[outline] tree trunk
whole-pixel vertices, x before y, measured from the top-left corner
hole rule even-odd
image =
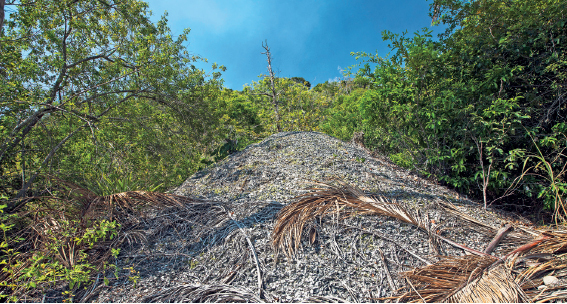
[[[275,84],[275,79],[271,64],[272,57],[267,42],[265,43],[267,44],[262,43],[262,47],[267,51],[261,54],[266,54],[268,63],[268,71],[270,76],[271,92],[272,101],[274,108],[276,119],[277,132],[281,132],[280,120],[279,113],[278,95],[276,91]]]

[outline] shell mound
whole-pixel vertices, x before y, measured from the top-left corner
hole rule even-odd
[[[483,251],[493,237],[480,230],[484,226],[471,224],[476,221],[495,228],[507,222],[525,220],[491,210],[485,211],[477,204],[446,188],[414,175],[379,156],[374,156],[362,147],[316,132],[286,132],[273,135],[188,178],[174,193],[201,201],[185,208],[172,208],[155,211],[142,220],[132,235],[142,235],[143,242],[134,242],[123,248],[116,264],[123,269],[134,267],[119,274],[119,278],[90,298],[99,302],[240,301],[318,302],[325,301],[373,302],[395,294],[396,290],[406,284],[402,272],[426,265],[424,261],[436,262],[440,255],[465,256],[464,250],[432,238],[422,229],[392,217],[342,210],[309,220],[299,236],[299,246],[292,256],[277,253],[272,245],[273,233],[278,214],[284,207],[297,201],[296,197],[310,192],[315,181],[339,180],[368,194],[374,194],[395,202],[413,214],[427,220],[428,228],[471,249]],[[500,243],[494,254],[498,255],[518,246],[512,233]],[[447,212],[446,205],[451,205],[455,212]]]

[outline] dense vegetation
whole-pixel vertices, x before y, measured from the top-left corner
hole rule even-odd
[[[71,291],[90,279],[95,268],[84,259],[70,266],[52,255],[60,249],[24,247],[36,253],[23,262],[16,251],[26,242],[19,233],[55,209],[61,212],[53,221],[67,221],[58,233],[75,236],[70,242],[91,244],[80,251],[83,255],[98,241],[111,238],[120,226],[106,218],[82,223],[77,209],[64,206],[70,202],[67,184],[102,196],[134,190],[165,191],[178,185],[192,173],[257,140],[281,130],[320,131],[348,141],[356,131],[364,131],[368,147],[390,157],[395,163],[451,186],[485,204],[550,211],[556,223],[565,221],[567,114],[566,94],[567,86],[567,12],[562,1],[435,0],[429,12],[435,23],[445,25],[446,31],[435,39],[428,28],[414,34],[384,32],[382,37],[390,43],[392,54],[381,58],[378,54],[353,53],[361,64],[352,68],[342,81],[312,85],[300,77],[274,79],[279,112],[276,118],[272,99],[264,93],[272,89],[270,76],[262,75],[240,92],[222,87],[221,72],[225,67],[213,64],[213,73],[208,75],[193,64],[206,59],[190,55],[184,44],[189,31],[173,39],[165,16],[156,24],[149,21],[147,4],[137,0],[115,1],[84,0],[74,1],[7,1],[5,6],[18,5],[0,24],[0,173],[3,278],[11,278],[3,283],[2,295],[20,295],[38,286],[43,287],[63,279],[69,281]],[[75,229],[71,217],[83,228]]]

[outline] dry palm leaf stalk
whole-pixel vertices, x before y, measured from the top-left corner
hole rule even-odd
[[[549,238],[545,240],[542,244],[537,247],[537,252],[558,254],[567,252],[567,231],[555,231],[551,232],[549,231],[541,233],[545,236],[549,236]]]
[[[461,220],[463,220],[469,223],[475,227],[475,231],[482,233],[486,235],[492,235],[496,234],[499,228],[490,225],[474,218],[461,211],[454,205],[448,201],[438,200],[438,204],[447,212],[455,216]],[[508,242],[517,246],[521,244],[525,241],[529,234],[513,231],[505,235]],[[533,235],[538,235],[538,234],[525,227],[521,227],[523,231]]]
[[[316,218],[321,217],[335,213],[343,212],[346,216],[356,212],[359,214],[374,214],[387,216],[396,218],[404,222],[412,224],[427,231],[427,223],[408,211],[398,203],[389,201],[385,198],[381,196],[367,195],[361,190],[338,180],[340,187],[325,183],[316,183],[324,188],[313,188],[314,192],[309,193],[299,196],[297,201],[284,207],[278,214],[277,219],[272,235],[272,244],[276,252],[283,251],[290,257],[299,249],[302,234],[304,226]]]

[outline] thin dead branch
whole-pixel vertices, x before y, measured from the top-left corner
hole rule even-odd
[[[394,292],[398,289],[397,288],[393,280],[389,270],[388,267],[383,251],[379,248],[377,248],[380,254],[381,259],[383,263],[383,267],[386,274],[388,283],[392,292]]]

